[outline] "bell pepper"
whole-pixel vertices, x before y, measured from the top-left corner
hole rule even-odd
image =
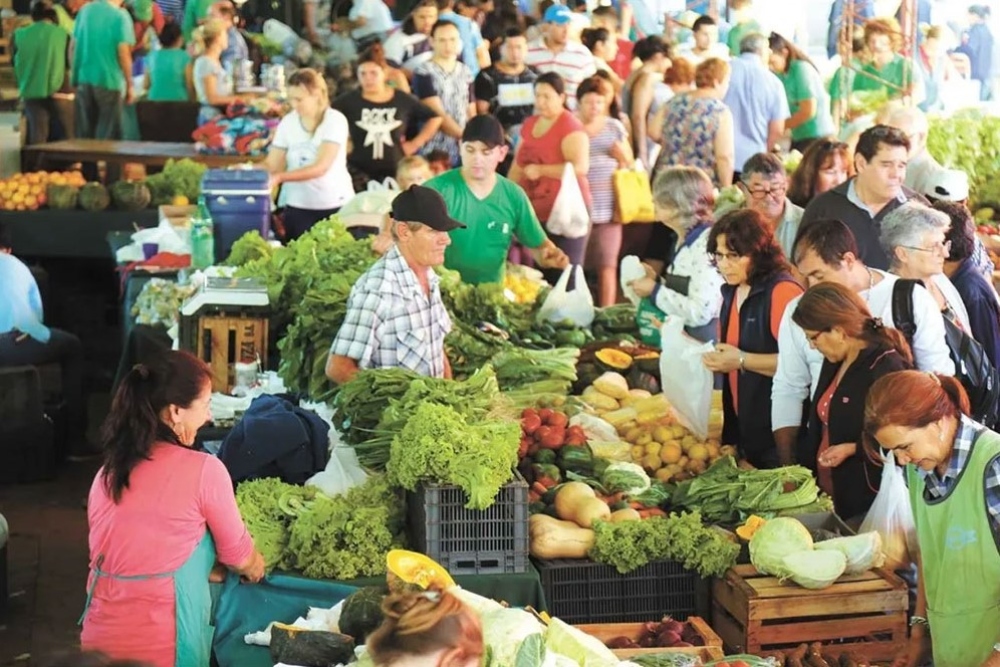
[[[557,459],[556,451],[549,449],[541,449],[532,457],[535,463],[540,464],[555,464]]]
[[[574,446],[568,445],[559,450],[559,459],[560,467],[568,472],[572,472],[579,475],[590,476],[594,473],[594,458],[590,449],[585,446]]]
[[[536,481],[541,483],[547,488],[551,488],[560,482],[562,473],[556,465],[550,464],[541,464],[537,463],[532,465],[532,471]]]

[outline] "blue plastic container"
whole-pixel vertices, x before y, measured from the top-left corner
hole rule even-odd
[[[221,262],[227,258],[235,241],[248,232],[257,231],[265,240],[269,236],[272,201],[269,186],[269,173],[261,169],[208,169],[202,179],[202,192],[212,219],[216,262]]]

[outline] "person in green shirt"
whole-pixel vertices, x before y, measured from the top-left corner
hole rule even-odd
[[[65,2],[54,2],[52,6],[57,18],[56,24],[63,29],[70,36],[73,34],[75,18],[80,9],[88,0],[65,0]]]
[[[864,27],[864,43],[867,57],[860,65],[860,69],[848,80],[850,92],[884,92],[889,100],[906,97],[912,94],[914,83],[912,63],[899,54],[902,45],[898,25],[893,19],[878,18],[867,21]],[[841,96],[843,88],[840,76],[835,76],[831,84],[831,94],[835,100]]]
[[[460,273],[464,282],[475,284],[502,281],[507,257],[512,241],[516,240],[531,250],[535,260],[542,268],[561,269],[568,265],[568,258],[546,235],[523,188],[497,173],[497,168],[504,160],[508,150],[502,126],[494,116],[478,115],[469,120],[463,132],[460,150],[462,166],[448,171],[426,182],[425,186],[440,192],[452,216],[466,224],[468,228],[451,231],[451,243],[445,251],[445,266]]]
[[[186,0],[182,29],[185,40],[190,40],[194,30],[198,27],[199,24],[208,18],[211,7],[216,0]]]
[[[727,42],[731,55],[737,58],[740,54],[740,46],[742,39],[751,34],[764,32],[759,23],[750,16],[752,0],[730,0],[729,5],[734,24],[728,33]]]
[[[36,144],[64,138],[64,132],[53,95],[66,85],[69,35],[56,24],[57,17],[53,9],[43,2],[36,2],[31,10],[32,24],[15,30],[13,37],[13,64],[20,97],[24,103],[24,114],[28,129],[27,144]]]
[[[784,87],[791,115],[785,122],[785,129],[791,131],[792,149],[802,152],[816,139],[833,134],[834,129],[829,100],[818,70],[809,58],[796,46],[777,33],[770,33],[769,42],[771,53],[769,60],[770,69],[781,81]]]
[[[180,26],[173,22],[168,22],[161,31],[159,37],[162,48],[154,51],[147,56],[145,77],[146,81],[147,99],[152,102],[187,101],[195,99],[193,80],[193,63],[190,55],[184,48],[184,41]]]

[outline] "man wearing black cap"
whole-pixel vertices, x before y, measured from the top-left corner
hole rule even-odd
[[[460,150],[462,166],[444,173],[427,182],[425,186],[440,192],[452,215],[467,224],[451,233],[451,244],[445,253],[445,267],[459,272],[464,282],[475,284],[502,281],[507,254],[514,239],[533,251],[534,260],[544,268],[565,268],[569,259],[546,235],[524,190],[512,181],[496,173],[509,151],[501,124],[494,116],[480,115],[470,119],[463,132]]]
[[[388,252],[357,280],[351,291],[345,319],[332,345],[326,367],[326,375],[338,385],[348,381],[361,369],[393,367],[405,368],[431,377],[451,377],[451,370],[444,352],[444,338],[451,329],[452,323],[442,301],[437,276],[432,268],[445,262],[445,250],[451,242],[449,232],[466,226],[450,217],[443,199],[437,192],[422,186],[412,186],[395,198],[392,205],[390,229],[395,242]]]

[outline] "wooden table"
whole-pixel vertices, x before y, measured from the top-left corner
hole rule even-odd
[[[71,139],[22,147],[22,157],[27,160],[26,164],[34,164],[34,160],[62,163],[89,162],[103,161],[116,164],[139,163],[149,166],[164,166],[169,159],[177,160],[188,158],[211,167],[222,167],[249,162],[263,161],[264,156],[223,155],[198,154],[193,143],[152,142],[136,141],[81,139]]]

